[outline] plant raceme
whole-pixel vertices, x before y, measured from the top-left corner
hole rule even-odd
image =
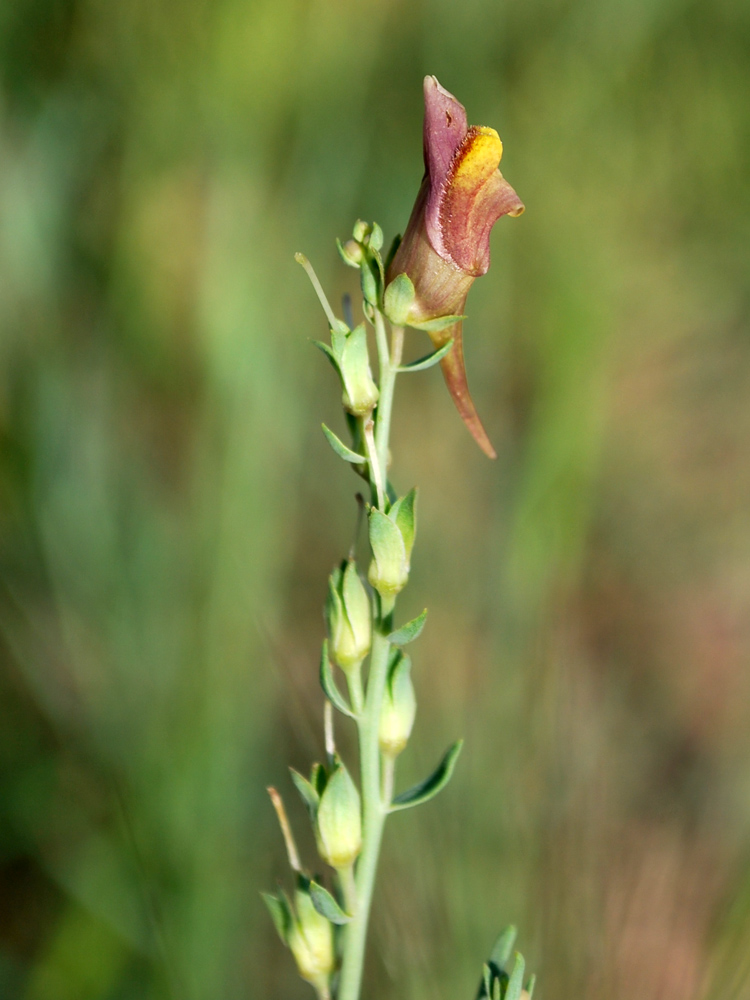
[[[417,529],[417,490],[398,495],[388,476],[391,411],[397,374],[421,371],[439,363],[459,412],[486,455],[495,455],[468,393],[463,361],[461,325],[467,294],[472,282],[489,268],[489,232],[501,215],[520,215],[524,206],[498,170],[503,145],[493,128],[468,126],[464,107],[431,76],[424,81],[425,107],[424,140],[425,175],[403,240],[396,240],[385,265],[381,256],[383,234],[377,223],[356,222],[351,239],[337,245],[345,263],[359,271],[364,322],[354,326],[347,303],[344,320],[335,315],[306,257],[296,255],[310,277],[329,323],[330,343],[316,342],[332,363],[340,381],[345,421],[352,437],[349,445],[323,424],[323,431],[333,450],[369,484],[367,511],[369,562],[366,582],[358,571],[353,544],[349,555],[330,575],[325,611],[327,636],[321,648],[320,681],[326,697],[325,762],[313,764],[309,779],[292,769],[291,778],[309,814],[320,859],[331,871],[323,880],[303,867],[280,794],[269,789],[281,826],[296,884],[291,898],[282,890],[264,897],[282,941],[290,948],[300,975],[314,986],[320,1000],[359,1000],[369,916],[385,819],[393,812],[422,804],[437,794],[451,778],[463,741],[451,745],[432,774],[406,792],[394,792],[396,760],[408,745],[418,706],[412,678],[412,659],[402,649],[421,635],[427,612],[396,628],[394,624],[396,598],[408,583]],[[517,954],[511,972],[507,971],[516,930],[510,928],[501,935],[484,970],[479,995],[487,1000],[525,1000],[533,993],[533,978],[524,985],[524,960]],[[359,789],[335,747],[333,709],[354,721],[359,739]],[[427,331],[436,349],[427,357],[401,365],[405,326]],[[377,385],[371,371],[366,322],[373,326],[378,360]],[[385,321],[391,324],[390,344]]]

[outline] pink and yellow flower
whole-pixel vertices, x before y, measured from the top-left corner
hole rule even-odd
[[[490,231],[502,215],[519,216],[525,207],[498,169],[502,154],[502,143],[494,128],[468,125],[465,108],[430,75],[424,81],[425,112],[424,127],[425,174],[404,237],[389,268],[387,282],[405,272],[414,284],[415,294],[406,322],[427,329],[436,348],[453,339],[453,347],[441,362],[446,383],[461,416],[481,448],[493,459],[497,455],[482,425],[468,391],[463,355],[461,319],[435,330],[441,317],[462,316],[468,291],[476,277],[486,273],[490,264]]]

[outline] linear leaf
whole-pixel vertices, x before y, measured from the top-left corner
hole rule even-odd
[[[422,632],[426,621],[427,613],[427,608],[421,614],[398,629],[387,636],[388,640],[391,644],[401,647],[415,640]]]
[[[523,988],[523,979],[525,968],[525,962],[522,955],[516,951],[514,968],[509,980],[504,1000],[520,1000],[521,995]]]
[[[463,744],[463,740],[459,740],[450,747],[436,769],[427,779],[394,798],[390,808],[391,812],[415,806],[427,801],[436,795],[450,780]]]
[[[454,340],[450,339],[449,341],[437,350],[417,360],[398,367],[396,371],[405,373],[414,372],[425,370],[440,362],[445,355],[449,353],[453,346]]]
[[[327,640],[324,640],[321,656],[320,667],[320,680],[321,686],[326,696],[339,711],[351,718],[356,718],[355,714],[339,691],[334,679],[330,661],[328,654],[328,645]]]
[[[333,896],[322,886],[313,880],[310,880],[309,887],[310,896],[316,911],[334,924],[341,925],[348,923],[352,918],[339,905]]]
[[[322,424],[322,429],[325,436],[332,449],[339,457],[348,462],[359,464],[363,464],[367,462],[366,456],[359,454],[348,447],[338,438],[336,434],[332,431],[324,424]]]
[[[526,987],[526,990],[528,994],[528,1000],[532,1000],[534,990],[536,981],[536,975],[534,974],[530,977]]]

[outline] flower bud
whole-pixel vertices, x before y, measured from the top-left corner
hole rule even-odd
[[[333,661],[343,670],[347,672],[358,666],[369,652],[371,643],[371,612],[369,598],[357,571],[355,561],[344,561],[329,577],[329,589],[325,610],[329,636],[329,648]]]
[[[359,268],[364,258],[364,253],[361,244],[354,239],[349,239],[342,245],[339,241],[338,246],[339,252],[345,263],[352,267]]]
[[[381,712],[379,730],[379,742],[381,751],[388,756],[394,758],[405,748],[412,730],[416,713],[416,698],[410,674],[411,666],[410,657],[399,651],[395,657],[390,668]]]
[[[369,526],[370,541],[373,557],[368,573],[368,581],[388,604],[408,581],[411,554],[416,532],[416,490],[412,489],[409,493],[392,504],[387,515],[375,508],[370,511]]]
[[[348,868],[356,859],[360,852],[362,844],[361,811],[359,793],[351,777],[343,764],[339,761],[322,794],[316,817],[316,832],[319,851],[323,860],[336,869]]]
[[[288,932],[288,944],[294,956],[300,976],[320,989],[327,986],[328,980],[335,966],[335,956],[333,927],[329,920],[317,912],[307,889],[300,887],[295,894],[296,919],[292,923]]]
[[[373,557],[368,572],[368,580],[381,597],[390,601],[401,591],[408,581],[409,567],[403,537],[397,525],[386,515],[374,507],[369,515],[369,534]]]
[[[364,322],[347,335],[338,360],[338,365],[344,390],[342,400],[344,408],[350,413],[356,416],[365,416],[370,414],[378,400],[379,392],[373,380],[370,366]]]

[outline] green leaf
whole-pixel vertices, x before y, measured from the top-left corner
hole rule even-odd
[[[390,643],[396,646],[403,646],[415,640],[422,632],[426,621],[427,613],[427,608],[421,614],[414,619],[410,621],[397,630],[389,634],[387,638]]]
[[[437,350],[413,362],[398,367],[395,371],[405,373],[421,371],[428,369],[439,363],[449,352],[453,346],[454,340],[450,339],[449,341]]]
[[[446,328],[466,319],[466,315],[448,315],[418,322],[411,322],[408,326],[427,332],[436,332]]]
[[[337,688],[333,675],[332,669],[328,653],[328,641],[324,640],[322,649],[320,665],[320,680],[321,686],[326,696],[339,711],[351,718],[356,718],[355,714]]]
[[[312,765],[310,782],[318,797],[322,795],[328,780],[328,775],[325,767],[321,764],[317,762]]]
[[[288,932],[292,925],[293,921],[293,917],[289,903],[284,895],[277,896],[267,893],[261,893],[263,899],[271,915],[275,927],[283,943],[286,945],[287,941]]]
[[[532,974],[527,984],[526,989],[528,996],[529,1000],[533,997],[534,990],[536,981],[536,975]]]
[[[293,768],[289,768],[292,780],[309,812],[314,821],[320,798],[318,793],[311,783],[301,774]]]
[[[510,958],[517,935],[517,927],[510,925],[502,931],[498,937],[491,952],[490,962],[497,966],[498,970],[503,970]]]
[[[367,462],[366,456],[357,453],[349,448],[338,438],[336,434],[332,431],[324,423],[321,425],[324,434],[333,451],[341,458],[346,461],[357,464],[363,464]]]
[[[390,808],[392,812],[418,805],[434,797],[450,780],[463,744],[463,740],[459,740],[450,747],[436,769],[427,779],[394,798]]]
[[[309,891],[311,899],[316,911],[332,923],[338,925],[343,925],[349,922],[353,918],[343,910],[333,896],[322,886],[313,880],[310,880],[309,887]]]
[[[520,1000],[521,995],[523,988],[523,977],[525,969],[525,962],[522,955],[516,951],[514,968],[509,980],[505,995],[504,1000]]]

